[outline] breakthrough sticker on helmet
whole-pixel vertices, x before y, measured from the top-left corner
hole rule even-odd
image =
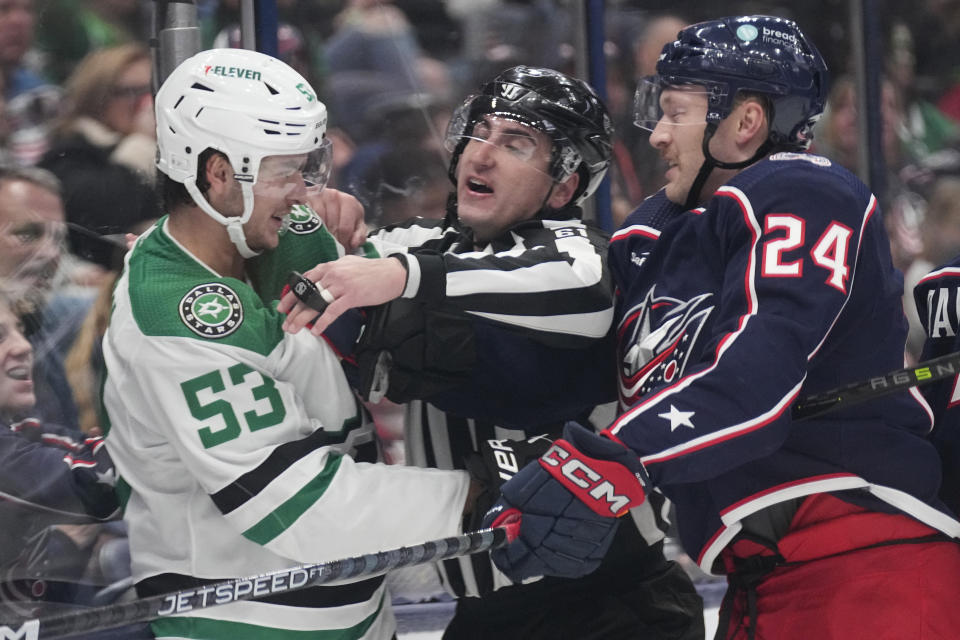
[[[736,36],[745,42],[752,42],[758,35],[758,29],[754,25],[748,24],[743,24],[736,31]]]
[[[231,288],[221,283],[214,282],[199,285],[190,290],[181,300],[179,306],[180,317],[192,331],[201,336],[211,338],[222,338],[236,331],[243,321],[243,309],[238,296]]]

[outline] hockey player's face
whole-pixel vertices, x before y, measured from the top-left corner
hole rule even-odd
[[[666,195],[672,202],[683,204],[704,160],[702,145],[706,122],[707,108],[707,97],[702,88],[677,89],[664,89],[660,96],[660,104],[662,115],[650,137],[650,144],[658,150],[668,166],[666,174]]]
[[[49,291],[62,254],[65,236],[65,221],[62,201],[57,195],[35,184],[21,180],[2,180],[0,184],[0,289],[17,298],[26,298],[36,305],[40,306]]]
[[[283,156],[270,156],[262,159],[254,189],[254,209],[250,219],[244,226],[244,232],[249,246],[255,250],[273,249],[277,246],[279,234],[293,205],[306,202],[307,189],[302,172],[307,158],[306,154]]]
[[[477,239],[483,241],[490,240],[520,221],[531,218],[539,211],[551,189],[553,181],[547,174],[552,146],[547,134],[513,120],[487,115],[481,122],[477,123],[459,160],[457,179],[458,217],[473,229]]]
[[[34,386],[32,375],[33,358],[31,345],[23,335],[21,324],[4,299],[0,299],[0,415],[11,415],[31,409],[35,403]]]

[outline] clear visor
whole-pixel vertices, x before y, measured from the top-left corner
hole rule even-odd
[[[331,140],[324,138],[318,147],[308,153],[302,154],[268,156],[261,159],[256,185],[258,192],[268,188],[272,190],[297,187],[301,178],[308,191],[321,191],[327,183],[331,173],[333,161],[332,144]]]
[[[664,84],[663,80],[657,76],[651,76],[641,80],[636,91],[634,103],[634,122],[635,126],[652,132],[660,122],[669,125],[705,125],[707,121],[708,106],[711,101],[723,97],[722,93],[707,90],[705,86],[697,84]]]
[[[562,182],[572,175],[581,162],[580,155],[571,144],[564,144],[564,138],[556,140],[533,124],[533,120],[512,112],[490,113],[476,115],[473,109],[475,100],[470,98],[455,113],[448,127],[444,145],[448,151],[455,152],[462,141],[475,142],[491,146],[501,153],[525,163],[556,181]],[[559,149],[559,157],[555,159],[553,155],[554,148]],[[470,118],[476,118],[471,125]],[[487,97],[478,96],[481,100]]]

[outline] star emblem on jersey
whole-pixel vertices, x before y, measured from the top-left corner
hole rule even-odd
[[[200,285],[193,288],[182,299],[179,306],[180,316],[184,323],[194,332],[202,337],[219,338],[232,334],[243,322],[243,309],[238,296],[231,288],[221,283],[214,282]]]
[[[288,229],[295,234],[302,235],[310,233],[321,226],[320,218],[308,207],[301,205],[295,205],[288,215]]]
[[[95,471],[98,483],[113,487],[115,487],[117,482],[117,475],[115,469],[111,468],[103,472]]]
[[[678,427],[683,426],[693,429],[695,428],[691,420],[695,413],[692,411],[681,411],[671,404],[669,412],[658,414],[658,417],[660,417],[670,421],[670,426],[671,432],[675,431]]]

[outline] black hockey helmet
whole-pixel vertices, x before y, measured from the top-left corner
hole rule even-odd
[[[664,46],[656,67],[657,75],[646,79],[638,88],[635,104],[635,125],[645,128],[659,120],[659,91],[664,88],[681,85],[704,85],[709,95],[707,122],[715,124],[730,114],[739,92],[744,91],[766,95],[771,105],[769,142],[772,149],[800,151],[807,149],[813,137],[812,128],[823,112],[828,90],[827,67],[821,55],[793,21],[777,17],[755,15],[725,18],[695,24],[680,31],[676,40]]]
[[[452,154],[448,174],[456,185],[456,171],[460,156],[480,118],[491,114],[515,120],[544,132],[553,140],[553,150],[548,174],[559,183],[577,171],[582,176],[572,202],[579,204],[594,192],[603,178],[610,164],[613,128],[607,109],[593,89],[585,82],[551,69],[517,66],[506,70],[481,88],[480,93],[470,96],[454,113],[447,130],[445,145]]]

